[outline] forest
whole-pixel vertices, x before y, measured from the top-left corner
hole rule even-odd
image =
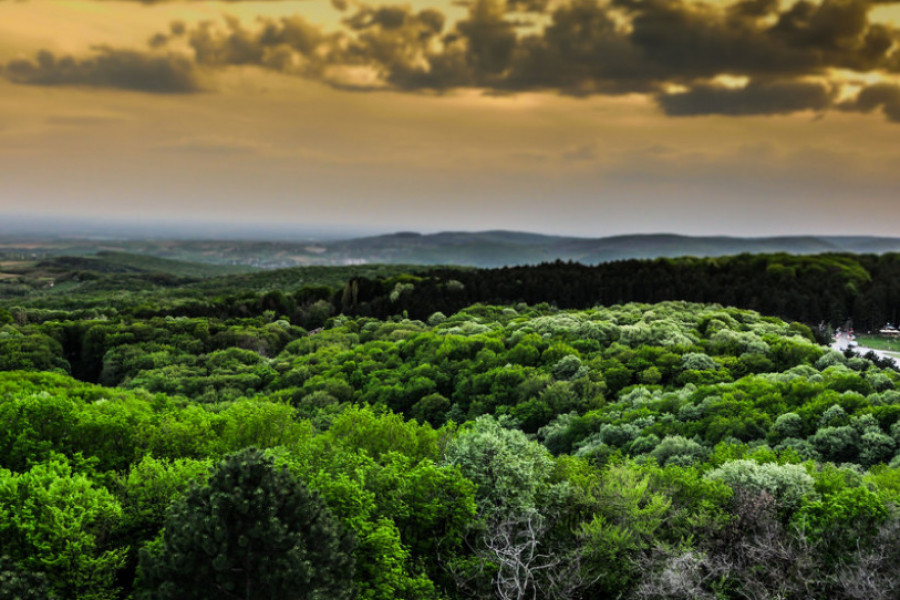
[[[758,599],[895,599],[900,579],[900,374],[888,360],[833,351],[826,345],[832,328],[851,320],[859,328],[895,320],[900,303],[900,254],[803,256],[771,255],[622,261],[590,267],[568,262],[499,269],[426,268],[396,265],[231,273],[117,256],[44,263],[0,291],[0,598],[77,600],[226,598],[403,600]]]
[[[350,282],[342,294],[333,298],[336,310],[385,318],[399,309],[420,319],[434,311],[453,312],[476,302],[499,304],[523,301],[530,303],[548,302],[563,308],[580,308],[629,302],[658,302],[668,300],[713,302],[816,325],[842,326],[848,323],[860,330],[875,330],[900,318],[900,254],[875,255],[829,254],[802,256],[783,254],[743,254],[731,257],[624,260],[591,266],[560,262],[494,269],[434,269],[416,273],[419,279],[402,281],[388,277]]]

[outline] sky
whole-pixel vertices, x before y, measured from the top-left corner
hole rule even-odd
[[[343,0],[0,0],[0,220],[20,217],[147,223],[224,223],[223,227],[372,231],[509,229],[593,237],[650,232],[754,236],[802,234],[900,235],[897,207],[900,173],[900,1],[880,0],[414,0],[402,4]]]

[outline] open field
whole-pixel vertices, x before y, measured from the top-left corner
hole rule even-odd
[[[890,338],[885,336],[875,335],[857,335],[857,341],[860,346],[896,353],[900,353],[900,338]]]

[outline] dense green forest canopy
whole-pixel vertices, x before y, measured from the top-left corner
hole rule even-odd
[[[900,316],[900,254],[869,255],[831,254],[800,256],[782,254],[744,255],[730,257],[627,260],[588,266],[576,263],[547,263],[539,265],[496,269],[435,269],[419,273],[419,280],[402,282],[392,278],[350,282],[341,295],[334,298],[336,310],[383,318],[401,311],[421,319],[436,311],[451,313],[476,302],[495,304],[549,302],[561,308],[585,308],[596,305],[673,300],[712,302],[749,309],[810,324],[843,325],[849,321],[861,330],[876,330],[888,322],[896,322]]]
[[[80,599],[221,597],[225,598],[496,599],[894,598],[900,564],[900,374],[883,360],[842,354],[820,344],[819,328],[711,300],[730,289],[737,301],[759,282],[783,281],[752,296],[764,303],[783,296],[800,306],[818,284],[819,307],[882,291],[890,307],[893,282],[878,282],[898,264],[895,257],[743,257],[615,263],[605,270],[565,264],[498,270],[380,271],[287,271],[179,281],[172,287],[108,293],[100,287],[66,295],[38,289],[4,301],[0,316],[0,597]],[[626,293],[676,295],[691,287],[707,285],[703,304],[679,300],[627,303]],[[631,268],[630,286],[616,299],[610,293]]]
[[[340,314],[386,318],[402,313],[421,320],[438,311],[448,315],[472,304],[548,303],[561,308],[588,308],[598,305],[674,300],[719,303],[809,324],[837,327],[850,323],[860,330],[874,330],[900,319],[900,254],[865,255],[849,254],[826,254],[802,256],[783,254],[738,255],[729,257],[626,260],[590,266],[562,262],[494,269],[400,265],[363,265],[343,267],[307,267],[222,275],[218,267],[108,252],[93,258],[58,257],[27,266],[0,266],[0,307],[75,311],[87,309],[108,317],[199,316],[220,318],[258,316],[270,309],[309,329],[321,326],[328,317]]]
[[[277,289],[288,292],[312,285],[340,286],[351,277],[377,277],[403,273],[416,269],[410,265],[362,265],[342,267],[300,267],[269,271],[236,265],[219,265],[172,260],[119,252],[101,252],[91,256],[68,256],[48,257],[37,260],[13,259],[0,252],[0,300],[7,301],[15,299],[37,305],[61,304],[67,300],[82,305],[111,292],[156,292],[157,300],[169,296],[198,297],[209,291],[222,294]]]

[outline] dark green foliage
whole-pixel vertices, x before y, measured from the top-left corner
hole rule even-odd
[[[0,598],[11,600],[56,600],[57,596],[51,590],[43,573],[26,571],[21,569],[7,557],[3,555],[0,559]]]
[[[352,597],[353,539],[344,532],[318,495],[283,468],[278,468],[260,450],[248,449],[232,455],[216,466],[207,483],[189,490],[169,511],[161,537],[142,554],[139,572],[140,598],[202,600],[212,597],[275,600],[302,599],[339,600]]]
[[[423,277],[410,292],[391,302],[389,280],[366,281],[355,280],[347,284],[357,290],[355,303],[335,306],[346,313],[384,317],[405,311],[414,318],[424,319],[438,311],[448,315],[476,302],[499,304],[551,302],[560,307],[575,308],[630,302],[657,302],[668,300],[712,302],[749,309],[810,324],[826,322],[841,326],[850,317],[858,329],[876,329],[886,322],[896,322],[900,316],[900,254],[870,255],[830,254],[795,256],[785,254],[744,254],[736,256],[709,258],[664,258],[652,260],[624,260],[589,266],[568,261],[495,269],[434,269],[419,272]],[[808,327],[798,324],[795,329],[802,335],[815,335]],[[453,293],[446,293],[450,281],[458,282]]]
[[[22,370],[51,371],[65,373],[70,372],[70,365],[63,355],[63,349],[60,343],[51,337],[31,330],[19,331],[10,331],[0,330],[0,370]]]

